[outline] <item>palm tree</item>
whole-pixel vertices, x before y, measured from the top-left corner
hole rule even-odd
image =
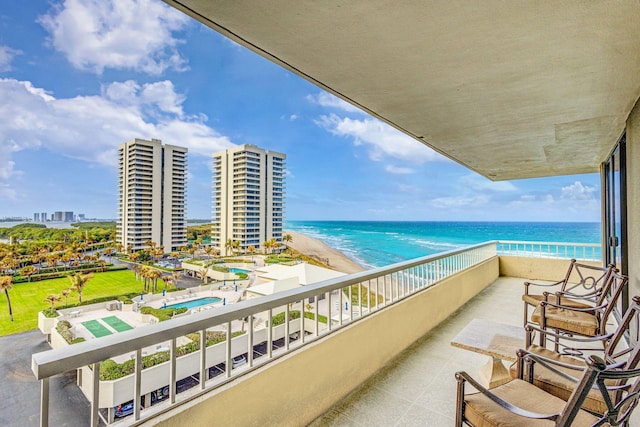
[[[206,246],[204,249],[204,250],[207,255],[207,259],[209,259],[211,258],[211,254],[215,251],[215,248],[212,246]]]
[[[288,248],[287,242],[288,243],[293,241],[293,237],[288,233],[285,233],[283,236],[283,242],[285,242],[285,246],[286,244]]]
[[[272,239],[269,239],[271,251],[272,250],[280,248],[280,244],[275,238],[270,238]]]
[[[264,249],[265,253],[266,254],[270,253],[271,246],[271,242],[268,240],[264,242],[263,241],[262,245]]]
[[[28,282],[30,282],[31,276],[37,272],[36,268],[33,266],[27,266],[23,268],[22,268],[20,272],[22,276],[27,276],[28,280]]]
[[[50,303],[52,311],[54,309],[55,303],[61,300],[61,296],[57,294],[49,294],[45,299],[45,301]]]
[[[172,274],[172,283],[177,287],[178,282],[180,278],[180,272],[178,271],[174,271]]]
[[[227,251],[228,254],[228,251],[232,251],[234,243],[233,243],[232,239],[228,239],[225,244],[225,248]]]
[[[148,292],[148,284],[150,277],[149,277],[151,269],[149,267],[145,266],[145,267],[140,268],[139,274],[140,276],[143,280],[143,290],[144,292]]]
[[[12,276],[0,276],[0,291],[4,291],[5,295],[7,299],[8,305],[9,310],[10,320],[13,321],[12,308],[10,299],[9,294],[9,290],[11,290],[12,286],[12,280],[13,280]]]
[[[82,294],[83,290],[87,283],[93,276],[93,274],[88,274],[84,275],[77,273],[69,276],[71,283],[72,288],[78,292],[79,299],[79,303],[83,302],[82,301]]]
[[[61,289],[61,294],[65,299],[65,306],[69,305],[68,304],[68,296],[71,292],[71,290],[69,289],[63,289],[62,291]]]
[[[204,267],[199,270],[199,272],[200,274],[204,284],[206,284],[208,279],[207,272],[208,274],[208,268],[206,267]]]
[[[162,272],[159,270],[150,268],[148,274],[149,279],[151,280],[153,284],[152,291],[155,293],[157,290],[157,283],[158,279],[162,276]]]
[[[138,252],[132,252],[134,253],[130,253],[129,256],[130,261],[135,262],[140,258],[140,253]]]

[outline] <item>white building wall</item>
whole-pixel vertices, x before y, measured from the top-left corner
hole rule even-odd
[[[273,153],[253,145],[243,145],[213,154],[213,209],[212,244],[223,254],[230,254],[225,245],[228,240],[240,241],[241,251],[246,252],[251,245],[259,250],[263,242],[272,238],[282,241],[281,225],[274,228],[273,213],[273,159],[277,158],[283,169],[286,156],[280,153]],[[284,169],[278,173],[278,179],[284,180]],[[281,196],[284,200],[284,192],[280,185]],[[277,219],[282,224],[283,216]]]
[[[125,251],[130,247],[133,252],[146,248],[147,241],[151,240],[159,246],[164,246],[164,251],[169,252],[173,249],[186,244],[186,223],[184,210],[186,195],[186,148],[167,145],[163,146],[160,140],[133,139],[119,146],[119,217],[117,229],[117,241],[123,245]],[[175,162],[175,157],[184,158],[184,162]]]

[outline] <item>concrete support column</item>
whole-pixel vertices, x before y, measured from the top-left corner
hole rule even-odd
[[[628,236],[629,292],[629,296],[640,295],[640,100],[638,100],[627,120],[626,146],[627,164],[627,214]]]

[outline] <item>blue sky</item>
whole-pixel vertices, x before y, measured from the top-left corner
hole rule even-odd
[[[211,218],[211,153],[238,144],[252,144],[287,154],[287,219],[523,221],[600,221],[600,187],[598,174],[499,182],[491,182],[321,90],[302,79],[252,53],[157,0],[77,0],[55,1],[33,0],[26,2],[0,2],[0,216],[32,216],[34,212],[69,210],[99,218],[115,218],[117,210],[116,146],[132,138],[153,138],[189,148],[188,218]]]

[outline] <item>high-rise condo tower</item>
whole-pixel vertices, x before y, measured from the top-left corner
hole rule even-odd
[[[282,246],[285,205],[285,154],[265,150],[254,145],[242,145],[222,151],[213,154],[213,209],[212,244],[223,254],[228,254],[234,251],[247,252],[252,246],[258,251],[264,242],[274,239]],[[227,242],[238,242],[233,251]]]
[[[116,241],[122,245],[124,251],[136,251],[147,248],[151,241],[157,248],[163,247],[165,254],[187,244],[185,214],[187,158],[187,148],[164,144],[158,139],[145,140],[136,138],[119,146],[119,205]]]

